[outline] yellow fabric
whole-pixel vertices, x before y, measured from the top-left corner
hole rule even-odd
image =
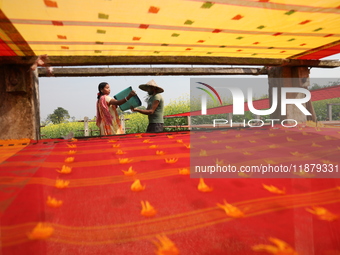
[[[228,0],[219,0],[214,2],[175,0],[171,1],[151,0],[140,1],[130,0],[120,1],[70,0],[60,0],[50,1],[34,0],[30,1],[22,0],[3,0],[0,4],[2,10],[37,55],[45,54],[66,56],[73,55],[99,56],[103,55],[118,56],[214,56],[268,58],[287,58],[340,40],[340,4],[338,0],[312,0],[308,1],[302,0],[244,1]],[[53,2],[57,7],[51,7],[45,2]],[[52,25],[53,21],[62,22],[63,25]],[[0,38],[4,39],[0,32]]]

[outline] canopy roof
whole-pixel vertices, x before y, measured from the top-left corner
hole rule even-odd
[[[318,59],[335,54],[340,52],[340,4],[338,0],[242,0],[218,0],[211,2],[196,0],[174,0],[170,1],[150,0],[137,1],[133,0],[118,1],[112,0],[2,0],[0,4],[0,56],[36,56],[44,54],[51,56],[144,56],[148,57],[159,56],[223,57],[248,58]]]

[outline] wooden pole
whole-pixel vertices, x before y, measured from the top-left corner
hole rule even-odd
[[[175,65],[236,65],[259,66],[300,66],[315,67],[332,68],[340,66],[340,61],[334,60],[316,60],[269,58],[252,58],[232,57],[184,56],[49,56],[48,63],[51,66],[79,66],[110,65]],[[2,56],[0,59],[0,64],[23,64],[32,65],[36,60],[37,56]]]
[[[94,68],[72,68],[68,67],[64,68],[53,68],[53,77],[81,77],[104,76],[150,76],[173,75],[187,76],[198,75],[263,75],[267,74],[268,71],[260,72],[261,68],[233,68],[211,67],[201,67],[197,68],[193,67],[183,67],[179,68],[175,67],[159,68],[131,68],[127,67],[121,68],[104,68],[100,67]],[[45,69],[39,67],[39,77],[46,77],[51,76]]]

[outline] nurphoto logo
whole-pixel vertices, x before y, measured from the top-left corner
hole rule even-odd
[[[247,97],[245,97],[244,93],[239,87],[222,84],[217,87],[215,87],[203,82],[195,82],[203,86],[206,88],[198,87],[195,88],[205,91],[201,96],[201,115],[207,115],[207,94],[216,104],[217,102],[222,106],[222,101],[221,97],[222,93],[217,92],[217,88],[223,89],[224,94],[226,90],[231,93],[232,103],[232,115],[245,115],[245,98],[247,102],[246,105],[251,113],[257,116],[263,116],[272,114],[277,110],[279,100],[280,98],[280,108],[279,106],[281,116],[285,116],[287,113],[287,105],[295,105],[304,115],[308,116],[312,115],[303,104],[311,100],[311,94],[308,89],[295,87],[283,87],[281,88],[273,87],[271,95],[271,105],[269,109],[255,109],[253,102],[253,90],[251,87],[247,87]],[[270,122],[273,127],[276,121],[280,121],[283,127],[294,127],[299,123],[293,119],[286,119],[281,121],[278,119],[265,119],[265,121]],[[264,121],[261,119],[252,119],[247,121],[248,127],[260,127],[264,125]],[[232,120],[222,119],[213,119],[213,126],[215,127],[222,124],[228,124],[233,125]],[[288,93],[300,93],[305,96],[302,98],[288,98]],[[236,123],[246,126],[246,121],[244,118],[243,122]]]
[[[296,88],[291,87],[289,88],[281,88],[281,114],[282,116],[286,115],[286,106],[290,104],[295,105],[299,109],[306,115],[313,115],[301,104],[308,102],[311,98],[311,94],[309,90],[302,88]],[[253,98],[252,100],[253,95],[252,88],[248,88],[247,93],[248,97],[247,98],[247,104],[250,111],[251,112],[256,115],[267,115],[273,113],[277,109],[278,101],[278,88],[273,87],[272,92],[272,105],[270,109],[262,110],[258,110],[254,108],[253,103]],[[244,104],[245,98],[243,93],[241,89],[236,87],[223,87],[231,92],[233,101],[233,115],[244,115],[245,111],[244,110]],[[305,98],[297,98],[291,99],[287,98],[287,93],[301,93],[305,94]],[[201,109],[202,115],[206,115],[206,111],[202,111],[208,106],[206,106],[207,102],[202,95],[201,105]],[[219,98],[221,97],[216,92]]]

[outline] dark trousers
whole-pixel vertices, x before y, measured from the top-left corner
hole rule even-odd
[[[148,127],[147,128],[146,133],[152,133],[163,132],[163,128],[164,124],[162,123],[149,123]]]

